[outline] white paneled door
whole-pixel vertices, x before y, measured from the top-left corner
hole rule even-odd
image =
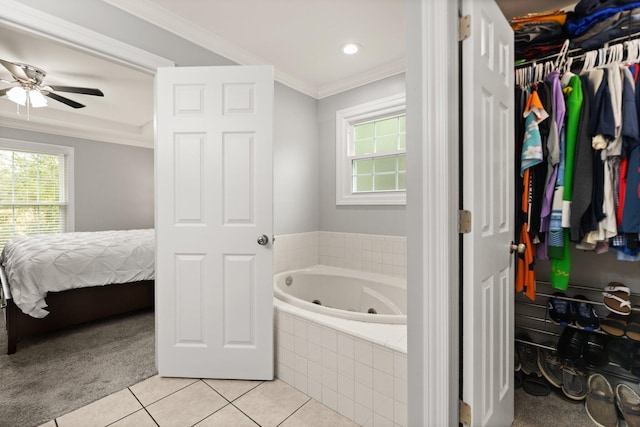
[[[471,406],[471,426],[510,426],[513,419],[514,403],[513,375],[514,327],[514,273],[515,257],[509,253],[510,242],[514,236],[514,199],[513,170],[514,166],[513,33],[505,18],[493,0],[462,0],[462,15],[471,17],[471,36],[462,42],[462,149],[462,174],[463,208],[472,212],[472,231],[463,235],[462,288],[463,373],[462,399]]]
[[[273,68],[268,66],[226,67],[184,67],[159,69],[156,78],[155,202],[156,206],[156,354],[158,371],[161,376],[206,378],[273,379],[273,360],[272,211],[272,160]]]

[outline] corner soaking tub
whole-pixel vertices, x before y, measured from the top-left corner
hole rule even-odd
[[[307,310],[331,316],[353,320],[368,322],[396,324],[406,324],[406,280],[399,278],[373,273],[357,271],[322,265],[317,265],[309,268],[283,272],[274,276],[274,290],[276,298],[293,305]]]

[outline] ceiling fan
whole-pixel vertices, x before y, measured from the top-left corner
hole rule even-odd
[[[31,65],[7,61],[0,59],[0,64],[7,69],[14,79],[14,81],[0,80],[6,83],[18,83],[14,86],[0,90],[0,96],[8,96],[10,100],[20,105],[29,105],[35,108],[47,106],[46,97],[50,98],[74,108],[83,108],[85,105],[68,98],[60,95],[54,92],[65,92],[97,96],[105,96],[100,89],[70,86],[48,85],[41,85],[46,73],[41,69]]]

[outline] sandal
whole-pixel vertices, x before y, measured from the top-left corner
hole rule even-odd
[[[561,292],[556,292],[547,300],[547,314],[553,324],[563,326],[567,326],[573,323],[573,316],[572,303],[566,299],[566,295]]]
[[[600,329],[600,319],[593,305],[584,295],[576,295],[574,298],[581,301],[574,302],[574,306],[576,309],[576,325],[581,329],[592,332]]]
[[[612,312],[606,317],[601,319],[601,323],[600,328],[608,334],[616,337],[620,337],[624,336],[627,326],[628,316],[623,316]]]
[[[604,292],[612,293],[615,292],[622,292],[627,294],[625,295],[630,295],[630,289],[622,284],[623,283],[615,282],[610,282],[607,287],[604,288]]]
[[[618,314],[628,316],[631,312],[631,304],[629,300],[630,293],[630,289],[617,282],[611,282],[608,286],[604,288],[604,292],[602,292],[604,305],[611,311]]]
[[[539,377],[535,375],[526,375],[524,379],[522,387],[524,391],[531,395],[536,396],[548,396],[551,392],[551,388],[548,382],[543,377]]]

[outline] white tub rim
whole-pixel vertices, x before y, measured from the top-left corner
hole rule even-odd
[[[338,267],[317,264],[313,266],[285,271],[275,274],[273,279],[274,297],[285,303],[298,307],[307,311],[324,314],[333,317],[368,323],[399,324],[407,324],[407,314],[377,314],[367,317],[366,313],[355,312],[323,306],[309,302],[291,295],[283,291],[278,285],[279,279],[287,275],[298,273],[308,273],[331,274],[383,283],[388,286],[406,290],[406,279],[377,273],[359,271]]]

